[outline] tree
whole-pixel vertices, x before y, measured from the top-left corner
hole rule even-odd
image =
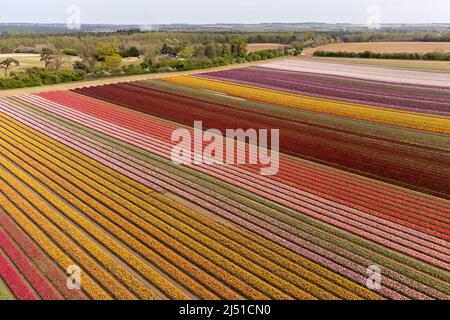
[[[58,71],[60,70],[65,61],[64,59],[64,55],[61,50],[57,50],[55,54],[53,56],[53,65],[55,70]]]
[[[97,49],[97,55],[99,60],[103,61],[102,68],[109,72],[114,72],[119,70],[122,61],[122,57],[120,56],[119,51],[117,47],[114,43],[100,43]]]
[[[180,41],[177,39],[166,39],[160,52],[161,54],[173,57],[176,57],[178,53],[182,50],[182,46],[180,45]]]
[[[229,44],[226,43],[222,45],[222,55],[225,56],[231,55],[231,48]]]
[[[178,57],[181,58],[187,59],[192,57],[194,53],[194,50],[192,46],[188,46],[186,47],[178,53]]]
[[[166,55],[170,55],[172,54],[172,50],[169,45],[165,42],[163,45],[162,49],[161,50],[161,54]]]
[[[99,60],[103,61],[108,57],[112,56],[119,55],[119,51],[117,47],[114,43],[100,43],[98,46],[97,51],[97,55],[99,59]]]
[[[95,43],[92,39],[85,39],[81,42],[80,51],[79,49],[80,56],[85,63],[89,65],[89,69],[93,72],[96,68],[97,62],[97,47]]]
[[[8,78],[8,73],[9,69],[13,66],[19,66],[20,64],[21,63],[17,60],[13,58],[8,58],[0,62],[0,68],[5,70],[4,71],[5,78]]]
[[[205,46],[205,55],[209,58],[213,58],[217,57],[217,52],[215,44],[210,43]]]
[[[126,52],[126,56],[129,57],[138,57],[140,56],[140,52],[137,47],[133,46],[129,48],[128,48]]]
[[[205,46],[201,45],[196,45],[194,49],[193,56],[198,58],[200,57],[204,57],[205,55]]]
[[[40,61],[44,61],[45,67],[47,70],[50,68],[52,61],[54,58],[53,54],[53,50],[49,48],[42,48]]]
[[[102,65],[105,70],[109,72],[114,72],[119,70],[122,61],[122,57],[118,54],[117,53],[112,55],[104,57],[104,61]]]
[[[242,37],[236,37],[231,43],[231,52],[234,56],[239,57],[245,57],[247,54],[247,43],[246,43],[244,38]]]

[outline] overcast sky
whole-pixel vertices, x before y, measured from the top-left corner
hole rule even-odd
[[[81,23],[143,24],[190,23],[196,24],[205,23],[249,23],[272,22],[334,22],[365,23],[368,18],[367,8],[374,5],[379,6],[381,10],[381,23],[450,23],[450,0],[296,0],[11,0],[4,0],[1,5],[0,16],[0,22],[63,23],[67,21],[67,8],[71,5],[76,5],[81,8]]]

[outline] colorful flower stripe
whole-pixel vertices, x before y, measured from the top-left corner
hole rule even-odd
[[[289,112],[284,119],[294,120],[297,113],[296,122],[312,116],[311,123],[319,124],[335,131],[339,131],[339,128],[348,128],[348,132],[359,132],[359,134],[367,134],[372,124],[355,121],[360,125],[348,127],[352,120],[346,119],[341,122],[329,122],[333,120],[338,121],[340,118],[323,115],[317,115],[312,113],[302,112],[299,119],[299,111],[254,102],[233,100],[231,104],[229,98],[204,91],[195,91],[190,88],[172,85],[162,81],[146,81],[132,84],[150,88],[154,90],[165,92],[175,96],[186,95],[197,100],[224,105],[231,108],[236,107],[260,111],[264,109],[264,114],[273,116],[274,112],[279,115]],[[334,181],[332,185],[339,183],[336,190],[340,191],[351,183],[359,186],[347,194],[349,199],[354,192],[360,192],[366,198],[371,198],[377,200],[377,208],[392,197],[392,187],[375,181],[349,175],[327,167],[311,166],[309,162],[300,162],[299,159],[288,158],[281,156],[281,166],[279,174],[272,178],[277,179],[282,174],[286,173],[283,178],[289,180],[295,179],[298,170],[304,170],[306,166],[316,169],[315,175],[322,176],[327,172]],[[450,138],[440,135],[431,134],[380,125],[374,125],[376,128],[370,136],[383,135],[383,140],[397,141],[403,143],[418,145],[425,148],[429,151],[435,149],[449,152]],[[443,206],[443,202],[436,198],[428,197],[426,195],[410,192],[404,189],[396,188],[394,193],[396,197],[391,203],[403,205],[409,210],[417,209],[417,215],[432,208],[441,208],[439,215],[445,215],[449,212],[450,206]],[[420,199],[420,204],[413,203],[415,199]],[[343,180],[348,181],[347,185],[342,184]],[[335,179],[336,174],[340,179]],[[302,176],[300,180],[306,180]],[[324,117],[328,120],[323,122]]]
[[[318,75],[312,77],[304,73],[291,73],[255,67],[256,68],[250,68],[220,71],[209,73],[201,74],[202,77],[256,86],[325,99],[331,99],[354,103],[371,105],[433,114],[450,115],[450,97],[440,97],[436,95],[436,91],[432,91],[427,94],[416,94],[412,92],[405,93],[402,91],[395,90],[395,85],[385,89],[372,89],[372,86],[362,87],[360,82],[354,81],[346,81],[346,83],[341,83],[334,78]]]
[[[411,243],[410,246],[416,250],[423,251],[424,255],[422,253],[416,252],[407,248],[402,247],[402,245],[398,245],[406,242],[404,240],[399,242],[398,244],[392,243],[386,239],[391,239],[393,235],[387,236],[384,232],[384,239],[382,240],[376,236],[373,236],[363,230],[359,231],[355,226],[364,229],[367,229],[364,225],[351,221],[345,217],[341,222],[337,222],[332,218],[328,218],[318,215],[312,211],[309,211],[310,214],[328,222],[341,226],[349,223],[353,226],[346,227],[353,232],[356,232],[368,238],[382,243],[398,250],[398,249],[408,253],[425,260],[426,261],[431,261],[437,265],[445,268],[449,268],[447,262],[441,262],[438,260],[434,259],[429,256],[432,251],[422,248],[422,246],[416,246]],[[440,258],[446,260],[447,256],[443,254],[436,253]],[[146,142],[143,140],[139,140],[139,146],[145,146]],[[166,157],[169,157],[170,147],[168,147]],[[211,167],[206,166],[205,171],[211,171]],[[293,208],[298,210],[302,210],[299,206],[294,206]],[[96,125],[100,121],[98,119],[92,122]],[[377,231],[372,228],[367,230],[372,232]],[[132,140],[127,136],[124,140]],[[80,121],[79,119],[75,118],[74,121]],[[332,213],[336,218],[337,211],[336,213]],[[378,232],[380,236],[383,236],[383,231],[381,234]],[[99,130],[104,130],[103,127]],[[160,145],[161,143],[156,144]]]
[[[34,187],[42,195],[46,195],[51,196],[45,189],[8,162],[1,158],[1,164],[17,177],[17,178],[11,176],[5,172],[1,172],[2,178],[6,180],[3,192],[11,194],[16,205],[25,207],[29,205],[19,199],[17,195],[14,195],[12,190],[6,183],[12,186],[23,196],[33,203],[45,216],[58,225],[69,235],[78,240],[78,243],[95,256],[106,268],[110,268],[113,273],[119,274],[124,278],[132,277],[123,268],[114,263],[111,258],[104,253],[98,246],[88,239],[76,229],[68,224],[65,219],[59,216],[55,210],[47,207],[43,201],[39,199],[31,192],[15,179],[18,178],[29,185]],[[87,269],[90,273],[101,272],[103,277],[102,284],[110,290],[117,298],[128,299],[132,299],[135,297],[112,277],[97,266],[91,264]],[[46,232],[50,233],[53,239],[58,240],[60,245],[67,243],[63,237],[63,241],[59,240],[60,234],[50,223],[41,216],[37,216],[33,215],[32,218],[43,227]],[[78,247],[73,247],[67,251],[73,253],[81,253],[85,255]],[[86,256],[85,256],[87,262],[94,262]],[[2,153],[7,154],[4,149],[0,147]],[[147,294],[146,289],[143,294]],[[78,215],[79,219],[82,216]],[[150,297],[151,293],[147,295]],[[28,213],[30,212],[23,210]]]
[[[10,188],[5,184],[2,191],[8,196],[8,198],[0,194],[0,202],[5,211],[13,218],[18,225],[26,231],[29,236],[35,240],[38,245],[62,268],[66,270],[69,266],[77,264],[64,253],[27,218],[13,203],[15,201],[20,206],[24,206],[28,211],[24,211],[28,214],[33,214],[40,218],[40,213],[34,212],[34,209],[30,206]],[[99,286],[94,282],[92,280],[88,274],[82,272],[81,281],[83,284],[83,289],[91,298],[103,300],[111,299],[109,295]],[[60,245],[64,246],[67,242],[64,237],[57,237],[56,239]],[[94,274],[98,273],[98,268],[93,268],[89,270]],[[89,262],[89,258],[84,256],[82,262]],[[73,250],[73,246],[69,251],[76,254],[78,250]],[[57,235],[54,231],[52,233],[53,238]],[[101,275],[108,277],[108,273]],[[92,265],[87,264],[88,267],[92,267]],[[78,265],[83,266],[84,264],[81,263]]]
[[[124,241],[136,249],[136,251],[146,253],[150,256],[155,257],[155,254],[150,254],[148,249],[141,245],[136,241],[131,238],[125,233],[105,219],[100,218],[100,215],[95,213],[92,211],[90,212],[82,209],[83,206],[81,202],[73,202],[71,196],[66,193],[62,193],[61,196],[62,196],[74,205],[87,214],[101,225],[104,226],[116,236]],[[132,262],[133,267],[139,270],[148,280],[153,282],[164,291],[169,291],[167,293],[176,297],[176,293],[171,293],[171,289],[170,286],[164,287],[165,282],[158,276],[149,274],[148,268],[137,260],[129,256],[128,261]],[[130,224],[124,220],[117,217],[115,219],[112,213],[109,217],[118,225],[128,226],[128,231],[130,234],[139,235],[143,243],[156,243],[148,236],[144,235]],[[102,214],[108,216],[109,210],[97,202],[96,204],[81,194],[79,190],[77,191],[72,191],[81,199]],[[66,183],[64,179],[60,179],[59,176],[43,168],[41,172],[56,181],[62,186],[69,190],[75,190],[71,186]],[[235,299],[239,297],[224,287],[222,290],[222,294],[226,297]],[[192,289],[201,294],[204,291],[194,283],[192,285]],[[33,163],[33,160],[24,154],[20,154],[22,159],[28,159],[27,163]],[[189,271],[193,274],[198,273],[203,274],[200,270],[191,267]],[[46,180],[43,175],[39,175],[33,174],[41,181],[46,182]],[[151,235],[159,233],[158,229],[153,229],[151,230],[147,230]],[[215,296],[204,292],[203,298],[214,298]],[[83,190],[91,191],[90,194],[95,194],[95,191],[86,186]],[[54,185],[50,184],[51,188],[57,192],[58,192],[58,187]],[[206,279],[214,284],[214,279],[210,278],[205,274]],[[219,269],[213,270],[220,275],[223,271]],[[123,211],[116,205],[114,209],[116,211]],[[200,264],[202,263],[208,265],[206,260],[200,260]],[[105,194],[112,196],[112,193],[105,191]],[[221,283],[215,283],[216,286],[222,287]],[[165,241],[172,242],[169,237],[165,239]],[[44,161],[40,158],[40,163],[45,165]],[[154,278],[159,279],[160,283],[156,282]],[[132,222],[139,224],[140,222],[135,220]],[[72,179],[68,178],[67,181],[73,181]],[[64,177],[64,173],[58,172]],[[257,297],[262,298],[262,296],[254,296]],[[19,158],[15,158],[16,162]],[[161,248],[161,244],[158,244]],[[188,281],[187,283],[193,283]]]
[[[28,285],[22,278],[10,262],[6,257],[7,257],[0,248],[0,276],[6,283],[17,298],[21,300],[38,300],[39,298],[29,287]]]
[[[287,291],[293,294],[300,294],[296,297],[306,299],[308,296],[300,293],[299,291],[294,288],[290,288],[289,284],[280,278],[274,278],[273,283],[278,285],[283,284]],[[261,269],[259,267],[248,262],[243,261],[242,264],[263,278],[269,279],[274,276],[266,273]],[[139,202],[142,207],[150,212],[154,211],[154,207],[149,207],[146,202],[141,201],[136,198],[134,201]],[[222,251],[219,245],[213,248],[226,255],[225,256],[240,263],[239,259],[237,260],[227,252]],[[89,195],[95,195],[95,190],[89,190],[89,187],[83,186],[83,190],[90,191]],[[215,262],[220,256],[215,256],[210,253],[208,258]],[[198,243],[190,245],[192,249],[201,248],[201,244]],[[190,240],[183,236],[180,240],[181,242],[189,244]],[[113,200],[115,196],[106,190],[102,190],[102,194],[109,194]],[[232,273],[234,273],[241,276],[246,273],[241,270],[238,270]],[[146,230],[151,234],[158,234],[158,229],[154,230]],[[26,146],[27,144],[24,139],[23,141],[17,141],[17,144]],[[140,217],[149,217],[143,211]],[[224,269],[228,269],[227,265],[222,262],[222,266]],[[136,219],[132,222],[139,224],[143,223]],[[122,221],[117,223],[121,225],[125,225],[128,223]],[[45,154],[54,153],[54,152],[44,150]],[[264,288],[264,286],[260,283],[254,285]],[[170,238],[166,238],[165,241],[169,243],[171,242]],[[282,298],[283,296],[274,295],[274,298]],[[62,177],[66,176],[61,172],[57,172]],[[164,225],[159,225],[159,229],[164,229]],[[219,274],[221,270],[211,270]],[[247,277],[248,281],[253,282],[252,278]],[[74,173],[82,170],[75,168]],[[44,172],[47,176],[51,176],[51,173]],[[134,212],[139,212],[139,209],[134,208]],[[207,242],[204,238],[199,240],[203,242]],[[164,213],[160,213],[163,220],[164,218]],[[103,181],[97,177],[95,181]],[[14,133],[14,136],[21,136],[17,133]],[[41,159],[39,163],[46,164]],[[149,241],[145,238],[141,240],[148,242]],[[66,177],[68,181],[71,181],[70,177]],[[110,184],[110,188],[114,189],[114,186]],[[120,211],[120,208],[116,208],[116,211]],[[269,292],[274,290],[265,289]],[[133,235],[136,232],[130,231]],[[115,200],[121,202],[119,198]],[[188,233],[191,234],[196,231],[190,232]],[[205,254],[204,252],[200,251],[200,253]],[[86,169],[82,171],[86,173]],[[105,180],[104,184],[108,184]],[[122,197],[126,194],[122,193]],[[184,227],[179,228],[184,230]],[[100,210],[103,212],[106,210]],[[175,234],[174,237],[178,237]]]
[[[450,139],[448,136],[438,135],[428,132],[416,130],[408,130],[398,127],[369,122],[364,122],[356,119],[346,118],[320,113],[316,113],[298,109],[284,107],[250,100],[238,99],[234,97],[214,92],[210,92],[177,85],[167,82],[159,80],[153,80],[151,81],[139,81],[128,83],[134,86],[145,88],[169,94],[175,97],[187,97],[201,102],[217,104],[233,109],[242,110],[271,117],[276,120],[280,119],[293,121],[305,125],[318,126],[339,132],[345,132],[367,137],[377,138],[386,141],[393,141],[400,143],[419,146],[431,149],[445,150],[449,151],[448,142]],[[92,101],[92,98],[88,104],[95,104],[98,100]],[[82,104],[84,100],[78,95],[78,98]],[[141,121],[146,119],[139,113],[143,119]]]
[[[0,230],[0,247],[3,251],[15,265],[16,267],[23,275],[34,289],[40,296],[42,298],[46,300],[60,300],[62,298],[45,277],[30,261],[24,254],[9,237],[9,236]]]
[[[69,210],[66,204],[61,201],[51,194],[44,192],[40,185],[38,185],[32,180],[25,177],[17,171],[16,176],[21,177],[29,184],[33,185],[35,190],[42,196],[50,201],[58,209],[101,243],[120,257],[127,261],[141,271],[148,277],[153,276],[155,282],[160,281],[160,286],[166,285],[167,293],[175,298],[181,298],[186,296],[173,287],[157,273],[149,267],[145,265],[134,255],[104,234],[99,232],[97,228],[95,227],[85,219],[80,217],[79,214]],[[89,247],[90,241],[76,229],[59,216],[49,214],[60,227],[64,230],[68,230],[69,234],[88,250],[97,253],[97,257],[103,264],[107,268],[114,274],[134,292],[142,298],[149,299],[153,299],[157,297],[153,292],[122,267],[113,262],[111,258],[107,256],[92,244]],[[42,177],[39,181],[48,181],[41,176],[37,171],[17,158],[14,158],[15,162],[20,162],[23,168],[37,176]],[[59,185],[52,184],[52,189],[56,191],[59,190]],[[13,156],[8,152],[4,152],[9,157]]]
[[[158,122],[152,121],[144,122],[148,119],[141,119],[141,122],[146,125],[142,126],[144,131],[140,131],[140,125],[135,120],[130,122],[128,128],[132,128],[140,132],[146,132],[150,134],[154,137],[160,137],[165,140],[170,141],[170,135],[172,131],[177,127],[173,126],[171,127],[161,126]],[[109,105],[98,105],[98,102],[92,101],[93,106],[88,109],[89,114],[93,110],[102,110],[107,109],[107,115],[109,121],[111,118],[111,114],[113,114],[115,110],[108,109]],[[390,203],[399,203],[403,202],[407,205],[408,211],[413,209],[414,204],[411,198],[415,196],[414,194],[410,194],[407,201],[405,202],[400,199],[395,199],[395,202]],[[417,206],[418,209],[417,212],[408,216],[408,223],[418,215],[420,215],[427,211],[426,207],[424,208],[422,202],[421,205]],[[382,204],[383,198],[389,199],[392,192],[384,193],[380,201],[380,197],[376,197],[374,194],[374,199],[377,199],[376,203],[376,207],[378,210]],[[286,178],[291,177],[293,173],[303,169],[302,167],[294,164],[295,170],[283,176],[284,178],[282,181],[286,183]],[[281,170],[287,168],[289,163],[289,169],[294,163],[286,161],[288,159],[282,158],[281,161]],[[72,101],[68,99],[63,102],[67,105],[68,104],[72,107],[73,104],[84,104],[80,101],[81,97],[77,96],[77,102]],[[64,93],[60,92],[53,95],[52,99],[56,99],[63,100],[59,95],[64,95],[62,96],[71,95],[68,93]],[[124,117],[119,117],[112,120],[116,121],[122,120],[122,125],[127,125],[123,123]],[[341,191],[342,187],[346,188],[345,184],[344,186],[340,185],[338,190]],[[278,174],[274,179],[280,178],[281,174]],[[359,191],[359,190],[352,190],[349,194]],[[443,214],[449,210],[444,210],[439,214]],[[250,168],[250,170],[254,171],[258,168]],[[385,213],[389,214],[392,209],[391,209]],[[286,189],[286,186],[281,185],[282,188]],[[304,179],[298,179],[300,182],[304,180]],[[372,191],[369,193],[373,193],[373,189],[369,191]],[[433,213],[432,216],[436,216]],[[405,213],[408,215],[408,212]],[[332,185],[334,185],[335,181]],[[367,191],[365,194],[367,195]]]
[[[86,300],[87,298],[85,294],[80,290],[68,290],[66,285],[67,277],[64,271],[57,266],[36,244],[33,240],[24,233],[5,212],[0,211],[0,224],[3,228],[30,258],[36,265],[42,273],[45,273],[54,286],[62,295],[65,299],[72,300]]]
[[[177,128],[176,125],[165,122],[159,122],[154,119],[143,118],[142,114],[135,114],[131,118],[129,114],[131,110],[123,109],[117,110],[117,108],[107,104],[101,104],[95,100],[84,98],[80,96],[64,92],[56,92],[54,93],[47,93],[41,95],[48,97],[53,101],[60,102],[77,110],[91,114],[100,117],[104,116],[110,121],[136,131],[149,134],[153,137],[158,137],[170,143],[171,132]],[[281,176],[284,178],[291,177],[293,173],[301,169],[304,164],[298,162],[293,162],[292,160],[281,155],[280,172],[275,178]],[[396,198],[395,202],[404,203],[410,208],[415,205],[411,201],[418,196],[409,192],[407,200]],[[421,214],[424,210],[427,211],[422,202],[418,207],[417,214]],[[383,193],[383,198],[391,196],[392,191]],[[447,213],[450,207],[441,211],[441,213]],[[285,175],[282,175],[284,170],[288,170]],[[380,201],[380,197],[373,198]],[[372,187],[370,193],[374,192]],[[381,203],[377,203],[378,208]],[[292,167],[293,171],[289,171]],[[421,201],[425,200],[422,197]],[[119,110],[122,114],[118,113]],[[339,187],[340,191],[342,186]]]
[[[431,72],[410,70],[405,70],[397,68],[391,68],[375,66],[359,65],[351,65],[343,63],[335,63],[304,59],[284,59],[286,60],[261,64],[259,67],[280,70],[285,70],[293,72],[306,72],[314,74],[321,74],[349,78],[354,80],[369,81],[373,82],[374,84],[397,85],[408,88],[427,88],[441,91],[442,92],[448,92],[450,88],[450,77],[448,73]]]
[[[448,183],[450,172],[441,169],[450,166],[447,107],[450,100],[450,89],[399,84],[390,86],[382,82],[257,67],[195,76],[171,77],[165,80],[126,83],[79,89],[74,92],[52,92],[21,95],[0,100],[0,208],[0,253],[15,274],[14,285],[23,285],[38,298],[68,298],[63,289],[66,266],[77,265],[82,268],[82,297],[98,299],[395,299],[450,299],[450,208]],[[181,166],[172,161],[172,132],[181,127],[190,130],[194,120],[203,120],[203,129],[216,128],[222,131],[230,127],[265,129],[277,126],[281,131],[281,165],[278,175],[272,177],[260,176],[261,165],[210,165],[194,163]],[[375,292],[366,288],[367,268],[370,264],[380,266],[383,286]],[[202,158],[196,150],[206,146],[205,141],[193,146],[193,160]],[[298,68],[293,61],[281,64],[280,69]],[[239,146],[248,159],[255,152]],[[44,271],[47,266],[56,274]]]
[[[345,104],[323,99],[317,99],[299,95],[292,95],[273,90],[265,89],[244,85],[238,85],[228,82],[215,80],[213,81],[190,76],[179,76],[177,77],[164,78],[164,81],[187,86],[221,92],[244,98],[290,107],[348,117],[409,128],[441,133],[450,133],[450,127],[448,124],[448,119],[444,117],[435,117],[411,113],[397,112],[391,110],[355,104]]]
[[[394,181],[402,185],[406,184],[411,188],[440,195],[449,193],[447,181],[450,177],[440,169],[443,164],[449,161],[442,152],[421,149],[410,146],[403,146],[395,143],[342,132],[329,131],[319,127],[309,126],[279,120],[276,125],[283,133],[280,137],[281,151],[295,155],[299,155],[354,172],[359,173],[363,172],[370,177],[381,178],[389,182]],[[230,121],[235,122],[234,126],[245,130],[250,128],[259,129],[272,128],[273,119],[268,116],[263,116],[249,112],[234,110],[227,107],[203,103],[148,90],[129,85],[112,85],[107,87],[85,88],[76,91],[81,93],[123,105],[136,110],[191,126],[197,120],[202,120],[205,129],[210,128],[216,128],[224,132],[229,126]],[[352,153],[353,157],[345,156]],[[219,112],[222,117],[216,117]],[[131,99],[129,92],[133,92]]]
[[[168,210],[167,207],[164,207],[165,211]],[[203,232],[206,234],[210,233],[210,231],[208,232]],[[296,270],[297,272],[298,269],[298,267],[293,270]],[[144,196],[146,195],[141,195]],[[139,184],[138,186],[140,186]],[[349,297],[348,295],[347,297]]]
[[[170,143],[170,136],[175,127],[164,126],[154,121],[146,121],[146,123],[142,130],[140,130],[139,125],[136,121],[125,122],[127,114],[118,114],[117,117],[111,120],[118,123],[127,127],[127,128],[150,134],[153,137],[160,137]],[[398,222],[404,225],[416,228],[421,231],[436,235],[441,235],[434,227],[428,228],[420,226],[418,227],[414,224],[416,218],[418,214],[423,214],[423,209],[416,213],[412,214],[408,212],[402,212],[408,217],[403,220],[395,219],[398,218],[402,219],[404,215],[396,215],[391,213],[392,209],[384,214],[379,215],[378,211],[380,207],[380,202],[378,201],[374,203],[377,210],[371,210],[372,213],[395,222]],[[89,114],[94,114],[98,116],[104,114],[107,119],[110,120],[118,110],[107,108],[111,106],[104,105],[101,109],[98,105],[95,105],[86,110]],[[70,103],[70,100],[65,100],[64,97],[71,94],[66,94],[61,92],[59,97],[56,93],[52,93],[52,97],[60,102]],[[420,225],[422,219],[427,222],[427,217],[419,217],[419,220],[417,220]],[[255,172],[259,168],[248,168]],[[270,183],[265,184],[270,187],[273,185],[273,181]],[[296,167],[297,172],[302,168]],[[77,102],[79,106],[84,104]],[[291,195],[286,199],[291,199]],[[431,215],[433,218],[437,215]],[[345,205],[349,205],[348,201]],[[408,206],[412,206],[410,202]],[[44,95],[49,97],[49,94]],[[439,216],[436,216],[439,221]],[[282,161],[282,168],[284,163]],[[433,221],[428,221],[429,222],[433,223]],[[281,181],[285,182],[285,179]],[[394,218],[390,217],[394,215]]]

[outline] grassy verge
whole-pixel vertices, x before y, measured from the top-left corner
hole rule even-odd
[[[13,299],[13,295],[12,294],[2,279],[0,277],[0,301],[3,300],[9,300]]]

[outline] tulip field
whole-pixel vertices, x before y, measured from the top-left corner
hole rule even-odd
[[[300,70],[293,58],[290,64],[258,66],[75,89],[15,95],[0,100],[0,299],[49,300],[123,299],[288,300],[369,300],[393,299],[450,300],[450,87],[392,81],[366,75],[360,77]],[[182,128],[194,134],[194,121],[202,121],[204,129],[280,129],[279,172],[271,176],[260,175],[260,164],[176,164],[171,157],[173,131]],[[67,285],[72,265],[80,269],[80,287],[74,289]],[[371,265],[379,267],[381,283],[373,288]],[[193,157],[200,156],[194,152],[205,145],[193,145]],[[252,148],[245,148],[248,157]]]

